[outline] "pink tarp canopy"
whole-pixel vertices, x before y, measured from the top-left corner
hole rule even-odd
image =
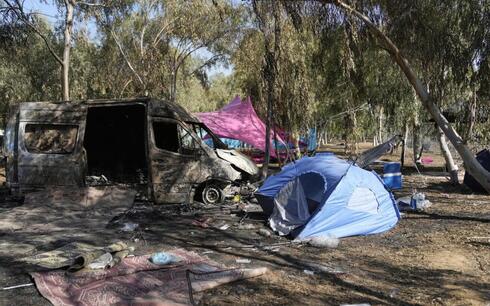
[[[230,103],[219,110],[214,112],[198,113],[196,114],[203,123],[214,133],[219,137],[239,140],[265,152],[265,141],[266,127],[264,123],[257,115],[252,104],[249,96],[245,100],[241,100],[237,95]],[[271,156],[276,156],[273,147],[274,132],[271,129]],[[284,144],[284,141],[277,135],[278,141]]]

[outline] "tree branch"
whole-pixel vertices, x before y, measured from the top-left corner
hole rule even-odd
[[[111,36],[112,36],[118,47],[118,48],[126,63],[135,76],[139,79],[138,80],[142,86],[146,86],[145,85],[142,79],[138,73],[136,71],[127,57],[125,53],[121,44],[117,38],[116,34],[115,34],[113,29],[110,29]]]
[[[108,7],[107,5],[98,3],[92,3],[82,2],[78,2],[75,4],[86,5],[84,6],[99,7]]]
[[[3,0],[9,8],[13,11],[16,16],[37,34],[42,38],[49,51],[51,54],[60,65],[63,65],[63,61],[55,51],[49,42],[48,38],[32,23],[29,20],[29,18],[24,11],[22,4],[18,1],[14,1],[17,5],[17,7],[14,7],[11,3],[6,0]]]

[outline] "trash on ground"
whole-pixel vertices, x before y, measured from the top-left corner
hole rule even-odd
[[[272,233],[269,231],[265,229],[259,229],[258,232],[258,234],[262,235],[260,236],[268,237],[272,236]]]
[[[415,193],[411,196],[408,196],[400,198],[397,201],[397,205],[400,211],[406,211],[423,210],[431,206],[431,202],[425,198],[425,194],[421,193]]]
[[[313,237],[308,240],[308,244],[318,248],[337,248],[339,244],[340,240],[336,237],[335,236],[330,234],[325,234],[327,235],[323,235],[315,236]]]
[[[307,269],[303,270],[304,273],[308,275],[313,275],[316,273],[314,271],[308,270]]]
[[[99,247],[84,243],[73,242],[56,249],[49,251],[22,258],[20,260],[27,263],[50,269],[57,269],[65,267],[69,267],[69,270],[74,272],[84,268],[106,253],[111,253],[117,256],[121,256],[123,251],[127,251],[127,255],[135,249],[130,248],[123,242],[114,243],[106,247]]]
[[[194,225],[203,228],[208,228],[210,227],[210,223],[214,220],[211,218],[201,218],[192,221],[192,225]]]
[[[240,229],[248,230],[252,230],[256,228],[255,225],[249,223],[247,224],[239,224],[238,227]]]
[[[236,259],[236,261],[235,259],[236,263],[244,264],[248,264],[252,262],[251,261],[250,259]]]
[[[113,259],[111,253],[105,253],[99,257],[89,264],[88,265],[87,267],[91,269],[103,269],[111,263]]]
[[[336,267],[328,266],[326,265],[313,262],[305,261],[300,261],[301,264],[311,270],[318,272],[333,274],[345,274],[347,273],[344,269],[340,267]]]
[[[91,263],[96,262],[100,258],[101,261],[93,266],[98,268],[100,264],[104,266],[100,268],[104,268],[109,265],[112,261],[112,254],[110,257],[103,254],[110,253],[115,253],[127,250],[129,249],[127,245],[123,242],[118,242],[103,248],[94,248],[88,252],[84,252],[74,259],[72,264],[68,268],[67,272],[78,272],[86,268],[90,268],[89,266]]]
[[[3,287],[2,290],[8,290],[20,288],[32,286],[35,284],[33,283],[29,283],[25,284],[17,285],[7,287]]]
[[[99,176],[87,176],[85,177],[86,183],[89,187],[90,186],[107,185],[111,183],[110,182],[107,178],[106,176],[102,175]]]
[[[392,298],[396,297],[399,294],[400,290],[401,289],[395,288],[394,288],[390,290],[389,296]]]
[[[138,228],[139,226],[139,224],[135,223],[124,223],[124,225],[121,229],[121,231],[126,232],[132,232]]]
[[[222,225],[217,228],[220,230],[226,230],[231,227],[230,226],[230,225],[225,223],[225,224]]]
[[[180,258],[179,258],[172,254],[164,252],[158,252],[154,254],[153,254],[150,259],[151,262],[158,265],[166,265],[176,263],[180,261]]]
[[[268,268],[240,269],[229,269],[193,252],[178,249],[167,252],[171,255],[183,259],[172,267],[164,269],[150,261],[151,255],[137,256],[124,258],[120,264],[110,269],[92,271],[70,274],[57,270],[45,272],[36,272],[31,274],[40,293],[55,305],[93,305],[94,301],[101,305],[118,304],[157,304],[188,305],[192,299],[193,292],[198,292],[216,287],[223,284],[243,279],[259,276],[267,272]],[[152,292],[151,297],[146,294]]]

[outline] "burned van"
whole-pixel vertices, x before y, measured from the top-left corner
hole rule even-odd
[[[180,203],[190,200],[194,194],[201,195],[206,203],[216,203],[223,200],[223,191],[254,180],[258,174],[257,166],[245,156],[233,150],[229,150],[204,124],[177,104],[149,98],[137,98],[121,100],[94,100],[71,102],[28,102],[20,103],[11,108],[5,132],[4,151],[6,158],[6,182],[12,191],[21,193],[51,186],[85,186],[103,178],[102,184],[125,184],[138,186],[157,203]]]

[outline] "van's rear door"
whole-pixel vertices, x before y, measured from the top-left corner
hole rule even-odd
[[[87,110],[86,104],[78,102],[55,103],[47,102],[27,102],[20,104],[19,117],[18,158],[18,182],[21,190],[29,189],[46,186],[83,186],[86,168],[86,160],[83,143]]]

